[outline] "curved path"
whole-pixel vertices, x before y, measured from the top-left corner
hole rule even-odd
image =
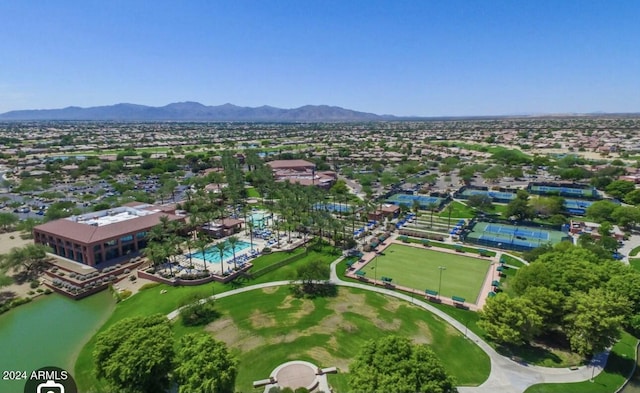
[[[330,282],[336,285],[370,291],[398,298],[412,303],[436,315],[464,334],[484,351],[490,357],[491,370],[488,379],[478,387],[458,387],[459,393],[522,393],[531,385],[542,383],[559,383],[578,382],[588,380],[602,371],[606,363],[608,352],[601,353],[593,359],[590,365],[579,367],[573,370],[566,368],[548,368],[515,362],[499,354],[488,344],[458,321],[447,314],[424,301],[405,294],[386,289],[343,280],[339,278],[336,272],[336,265],[343,260],[342,256],[331,264]],[[292,281],[273,281],[232,290],[208,297],[208,299],[218,299],[258,289],[292,284]],[[169,319],[175,319],[179,313],[178,308],[167,315]]]

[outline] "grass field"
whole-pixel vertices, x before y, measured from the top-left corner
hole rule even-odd
[[[456,378],[459,385],[478,385],[487,378],[489,371],[488,357],[476,346],[460,333],[429,313],[400,300],[354,289],[340,288],[335,298],[294,299],[286,286],[250,292],[219,300],[215,305],[223,316],[205,328],[215,337],[227,343],[239,360],[239,372],[235,391],[252,392],[251,382],[256,379],[267,377],[276,366],[286,361],[296,359],[309,361],[321,367],[338,366],[340,374],[330,376],[330,384],[340,393],[352,391],[348,385],[348,365],[366,341],[394,334],[411,338],[417,342],[428,343],[451,374]]]
[[[584,381],[584,382],[561,384],[542,384],[534,385],[527,389],[524,393],[614,393],[623,384],[633,368],[634,361],[636,354],[636,347],[637,339],[627,333],[623,333],[622,338],[613,348],[603,372],[594,378],[594,382]]]
[[[443,266],[447,269],[442,271],[441,295],[446,297],[457,296],[465,298],[469,303],[475,303],[491,262],[485,260],[447,253],[396,244],[393,244],[384,250],[383,255],[378,256],[363,268],[369,278],[386,276],[392,278],[394,284],[422,290],[428,289],[438,291],[440,278],[439,266]]]
[[[156,313],[167,314],[183,305],[191,303],[195,300],[230,290],[240,286],[247,286],[264,282],[295,279],[297,268],[308,263],[312,260],[316,259],[328,264],[339,256],[332,247],[325,246],[322,250],[309,252],[307,256],[256,279],[240,283],[234,282],[228,284],[212,283],[196,286],[184,286],[172,287],[165,284],[144,290],[122,302],[117,304],[113,313],[107,321],[96,333],[105,330],[119,320],[130,317],[151,315]],[[92,354],[95,346],[95,336],[88,341],[78,355],[75,365],[74,377],[81,391],[106,391],[104,383],[95,378]],[[257,258],[253,261],[256,268],[261,268],[290,257],[292,253],[278,252]],[[174,330],[181,334],[194,330],[184,328],[180,325],[176,325]],[[298,249],[294,253],[302,252],[304,250]],[[160,295],[162,290],[167,290],[164,294]]]

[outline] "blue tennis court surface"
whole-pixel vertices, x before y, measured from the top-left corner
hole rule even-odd
[[[467,189],[462,192],[462,195],[466,196],[477,195],[486,195],[495,200],[512,200],[516,198],[516,194],[512,193],[495,191],[482,190],[472,189]]]
[[[550,238],[547,232],[538,231],[530,229],[526,229],[515,227],[516,228],[506,226],[496,225],[490,224],[485,227],[484,231],[487,232],[498,233],[502,233],[511,235],[516,236],[516,240],[525,240],[523,239],[518,239],[517,236],[525,238],[527,237],[537,239],[547,240]]]
[[[428,209],[430,204],[436,204],[438,208],[441,207],[442,203],[445,202],[443,198],[421,195],[399,194],[395,194],[386,200],[389,202],[398,205],[406,205],[410,207],[413,205],[414,200],[418,201],[421,209]]]

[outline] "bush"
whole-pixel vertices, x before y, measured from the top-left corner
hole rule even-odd
[[[136,280],[136,276],[134,275],[130,275],[129,278],[130,281],[134,281]]]
[[[17,307],[17,306],[31,302],[32,299],[28,297],[24,298],[18,298],[11,301],[10,306],[12,308]]]
[[[281,393],[294,393],[293,389],[292,389],[289,387],[284,387],[281,391]]]
[[[211,299],[200,301],[194,299],[195,302],[182,308],[180,311],[181,320],[184,326],[198,326],[207,324],[218,318],[220,314],[214,307],[214,300]]]
[[[268,254],[272,252],[271,248],[267,247],[265,247],[264,249],[263,247],[262,254]]]
[[[34,280],[30,282],[30,288],[34,289],[38,287],[40,284],[40,282],[36,280]]]
[[[153,288],[158,286],[162,284],[161,283],[155,282],[151,283],[149,283],[145,284],[140,287],[140,290],[144,290]]]
[[[27,294],[31,296],[32,296],[36,293],[35,292],[31,290],[32,291],[28,291]]]
[[[298,387],[300,388],[295,389],[294,393],[309,393],[309,390],[307,388],[303,387]]]
[[[51,289],[47,288],[44,290],[44,294],[46,295],[50,295],[49,294],[53,293],[53,291]]]
[[[42,293],[45,291],[41,288],[39,288],[35,291],[38,293]]]
[[[133,293],[129,290],[122,290],[124,291],[120,292],[119,297],[120,300],[125,300],[131,296],[132,294]]]

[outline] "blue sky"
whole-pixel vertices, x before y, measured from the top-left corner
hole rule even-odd
[[[308,104],[325,104],[381,114],[433,116],[589,112],[640,112],[640,1],[543,0],[531,1],[408,1],[330,1],[208,0],[167,1],[103,0],[64,1],[0,1],[0,112],[17,109],[107,105],[123,102],[159,106],[178,101],[197,101],[207,105],[230,103],[245,106],[271,105],[288,109]]]

